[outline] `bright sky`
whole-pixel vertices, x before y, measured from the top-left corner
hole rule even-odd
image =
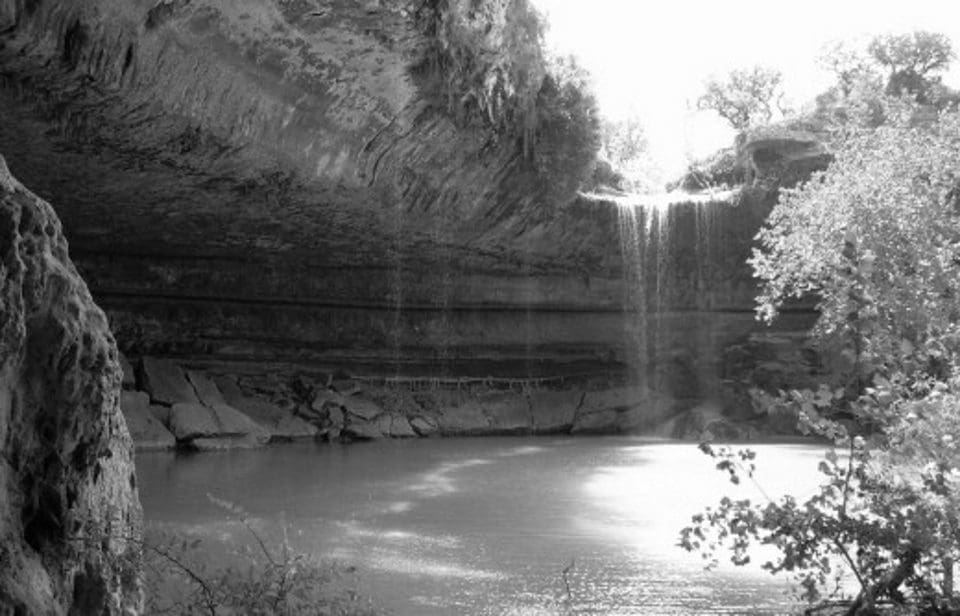
[[[723,77],[729,70],[762,64],[782,70],[788,101],[798,108],[831,84],[831,76],[817,68],[815,60],[824,43],[844,39],[868,41],[875,34],[923,29],[947,34],[960,54],[960,0],[873,0],[804,0],[800,2],[779,2],[772,0],[667,0],[659,2],[632,0],[532,0],[549,18],[548,44],[557,51],[574,54],[592,74],[602,113],[612,119],[636,114],[644,123],[654,156],[671,172],[682,170],[688,157],[701,157],[732,143],[733,132],[714,114],[694,110],[705,80],[711,76]],[[944,82],[954,87],[960,86],[960,59]]]

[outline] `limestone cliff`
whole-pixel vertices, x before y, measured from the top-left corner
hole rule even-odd
[[[104,314],[97,306],[70,260],[59,220],[50,206],[14,180],[0,157],[0,454],[0,614],[114,614],[136,612],[141,602],[138,577],[141,515],[132,460],[132,444],[118,406],[121,379],[115,344]]]
[[[574,201],[578,170],[592,153],[578,142],[564,150],[566,127],[541,111],[569,93],[545,78],[539,45],[525,0],[452,1],[162,0],[0,1],[0,143],[19,177],[58,206],[80,268],[115,323],[120,344],[130,351],[241,357],[394,356],[398,346],[427,358],[442,353],[467,357],[527,358],[529,346],[568,360],[603,355],[617,337],[601,331],[620,305],[616,221],[609,209]],[[515,325],[526,320],[527,311],[543,314],[546,325],[517,341]]]
[[[181,367],[239,379],[278,372],[288,387],[304,374],[450,381],[493,378],[534,381],[598,376],[606,384],[628,376],[667,396],[685,396],[688,404],[718,392],[724,350],[756,329],[751,308],[756,285],[746,264],[752,238],[776,198],[776,183],[750,187],[741,202],[707,209],[691,203],[633,219],[650,237],[633,245],[619,204],[576,194],[591,155],[589,103],[577,89],[547,75],[536,17],[526,0],[30,0],[0,0],[0,143],[19,177],[58,207],[77,266],[108,313],[119,344],[134,362],[151,355],[171,358]],[[784,139],[760,147],[750,140],[733,155],[733,182],[821,161],[817,144]]]

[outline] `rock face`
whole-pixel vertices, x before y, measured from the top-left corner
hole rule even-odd
[[[615,344],[621,288],[609,235],[617,225],[608,207],[575,201],[575,176],[548,176],[551,150],[535,161],[520,137],[483,118],[509,102],[508,92],[531,90],[533,98],[544,68],[536,63],[524,78],[513,67],[518,59],[542,53],[517,30],[527,0],[425,2],[410,0],[367,2],[214,1],[51,0],[41,3],[0,0],[0,107],[4,108],[0,148],[10,153],[17,174],[58,205],[81,271],[109,315],[121,348],[132,356],[192,355],[239,359],[389,361],[401,347],[407,360],[430,363],[439,355],[466,360],[515,361],[532,355],[566,361],[604,357]],[[492,68],[489,76],[446,74],[443,45],[474,55]],[[462,115],[448,106],[457,79],[464,84],[480,79],[491,92],[454,96],[469,108]],[[433,5],[447,7],[439,17],[430,17]],[[455,38],[439,40],[438,27]],[[538,318],[528,327],[527,309]]]
[[[820,138],[812,132],[782,128],[763,128],[754,130],[743,137],[739,150],[738,163],[747,170],[747,180],[773,180],[779,184],[790,186],[809,177],[813,172],[826,168],[833,159]]]
[[[122,391],[121,396],[121,408],[130,434],[137,450],[170,450],[176,447],[176,438],[151,408],[149,396],[145,393],[133,391]]]
[[[120,348],[132,358],[162,358],[140,368],[138,384],[156,404],[221,404],[205,381],[193,381],[181,368],[210,362],[245,364],[291,374],[302,368],[376,376],[519,379],[536,388],[546,379],[609,377],[617,386],[640,381],[651,393],[651,418],[661,416],[655,400],[689,409],[701,399],[721,398],[723,351],[757,330],[751,311],[756,285],[745,263],[753,237],[776,198],[777,182],[755,186],[739,200],[637,211],[576,193],[577,174],[558,174],[555,162],[567,159],[557,127],[531,121],[549,85],[529,25],[527,0],[386,0],[379,2],[256,0],[44,0],[0,0],[0,150],[10,153],[17,174],[59,207],[79,268],[109,317]],[[276,438],[380,434],[475,433],[491,429],[490,418],[504,413],[503,431],[567,431],[575,424],[567,400],[559,419],[534,407],[493,400],[452,406],[427,418],[404,412],[407,423],[382,418],[395,410],[357,401],[314,410],[307,399],[297,408],[219,387],[226,404],[251,416]],[[807,173],[829,159],[814,139],[799,134],[750,137],[731,158],[738,179]],[[633,406],[580,420],[583,430],[640,429],[648,420]]]
[[[0,157],[0,448],[0,614],[106,614],[137,613],[142,600],[138,580],[141,515],[132,460],[132,443],[119,408],[121,376],[117,349],[103,312],[97,307],[69,258],[61,226],[52,209],[13,178]]]

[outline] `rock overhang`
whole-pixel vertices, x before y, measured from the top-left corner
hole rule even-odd
[[[460,121],[444,104],[444,92],[423,68],[425,50],[435,43],[417,22],[417,3],[407,0],[373,2],[117,0],[23,2],[0,0],[0,18],[7,26],[0,35],[0,100],[6,121],[0,123],[0,144],[18,175],[58,208],[80,268],[108,313],[126,351],[261,358],[289,351],[295,358],[389,356],[491,358],[506,364],[530,355],[572,361],[622,356],[624,316],[634,308],[619,239],[619,211],[611,203],[553,189],[525,156],[517,140],[482,123]],[[721,260],[731,268],[717,279],[724,307],[748,311],[752,281],[742,262],[765,205],[735,209],[720,229],[728,248]],[[486,2],[488,26],[474,31],[487,53],[502,43],[506,2]],[[689,263],[697,213],[680,208],[673,262]],[[680,309],[696,309],[686,292],[675,294]],[[676,284],[689,286],[690,271],[676,269]],[[467,0],[451,0],[447,5],[469,13]]]

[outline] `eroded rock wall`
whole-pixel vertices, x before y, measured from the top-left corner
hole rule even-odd
[[[61,225],[52,208],[13,179],[0,156],[0,452],[0,612],[16,614],[107,614],[136,613],[141,603],[138,576],[141,517],[132,458],[132,444],[119,409],[121,375],[116,346],[104,313],[97,307],[69,257]]]
[[[58,207],[81,271],[115,322],[120,343],[132,353],[213,354],[257,360],[276,355],[395,355],[398,346],[421,356],[443,354],[524,359],[533,348],[564,361],[596,357],[617,342],[609,323],[619,311],[620,281],[615,271],[615,217],[599,208],[574,202],[576,178],[569,174],[552,182],[529,157],[516,126],[507,131],[500,120],[514,97],[535,97],[542,74],[535,37],[525,40],[508,15],[525,1],[381,2],[94,0],[89,2],[0,0],[0,142],[18,176]],[[445,5],[443,39],[422,25],[424,7]],[[504,345],[502,333],[542,317],[543,324]],[[523,72],[517,59],[528,56],[534,71]]]

